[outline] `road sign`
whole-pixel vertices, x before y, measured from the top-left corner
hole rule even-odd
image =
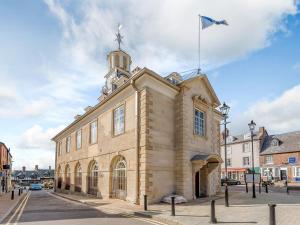
[[[289,157],[288,160],[289,164],[293,164],[296,163],[296,157]]]
[[[248,183],[253,183],[253,174],[251,173],[246,173],[245,176],[245,182]],[[261,183],[261,174],[259,173],[255,173],[254,176],[254,183]]]

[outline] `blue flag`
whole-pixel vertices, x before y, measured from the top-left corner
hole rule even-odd
[[[205,16],[201,16],[202,29],[204,29],[214,24],[219,25],[228,25],[228,22],[227,24],[226,20],[217,21],[211,18]]]

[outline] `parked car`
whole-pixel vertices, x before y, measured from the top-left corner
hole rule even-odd
[[[228,178],[227,181],[223,178],[221,179],[221,183],[222,187],[226,182],[228,185],[239,185],[242,183],[238,180]]]
[[[29,189],[32,190],[42,190],[43,187],[42,184],[34,183],[35,184],[31,184]]]

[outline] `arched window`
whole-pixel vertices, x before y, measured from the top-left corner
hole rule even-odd
[[[67,163],[65,170],[65,188],[66,190],[70,190],[70,178],[71,176],[70,167]]]
[[[127,191],[127,182],[126,163],[125,158],[121,156],[118,156],[112,163],[112,180],[111,178],[112,183],[111,187],[112,187],[111,195],[113,198],[126,199]]]
[[[75,191],[77,192],[81,192],[82,178],[82,171],[80,163],[77,163],[76,167],[75,168]]]
[[[90,194],[97,195],[98,189],[98,177],[99,169],[98,164],[94,161],[93,160],[90,164],[89,170],[88,181],[88,193]]]

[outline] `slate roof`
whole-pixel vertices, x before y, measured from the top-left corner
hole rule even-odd
[[[300,131],[294,131],[296,132],[292,132],[275,135],[270,135],[266,137],[262,146],[260,155],[263,155],[280,153],[295,152],[300,152]],[[272,141],[277,139],[279,141],[279,145],[277,146],[272,145]]]
[[[198,154],[194,156],[191,158],[191,161],[204,160],[205,160],[210,156],[207,154]]]
[[[48,177],[54,177],[54,170],[43,169],[39,169],[37,170],[27,170],[24,172],[21,170],[14,170],[12,174],[13,177],[15,178],[24,179],[29,178],[34,179]]]
[[[239,135],[229,135],[227,138],[227,143],[228,145],[231,144],[246,142],[247,142],[251,141],[251,135],[250,138],[246,139],[244,139],[244,135],[247,135],[245,134],[241,134]],[[255,140],[259,140],[258,133],[259,135],[259,131],[255,131],[257,132],[254,132],[253,138],[254,142]],[[222,137],[221,144],[221,146],[224,145],[224,141]],[[229,141],[229,138],[232,137],[232,141]]]

